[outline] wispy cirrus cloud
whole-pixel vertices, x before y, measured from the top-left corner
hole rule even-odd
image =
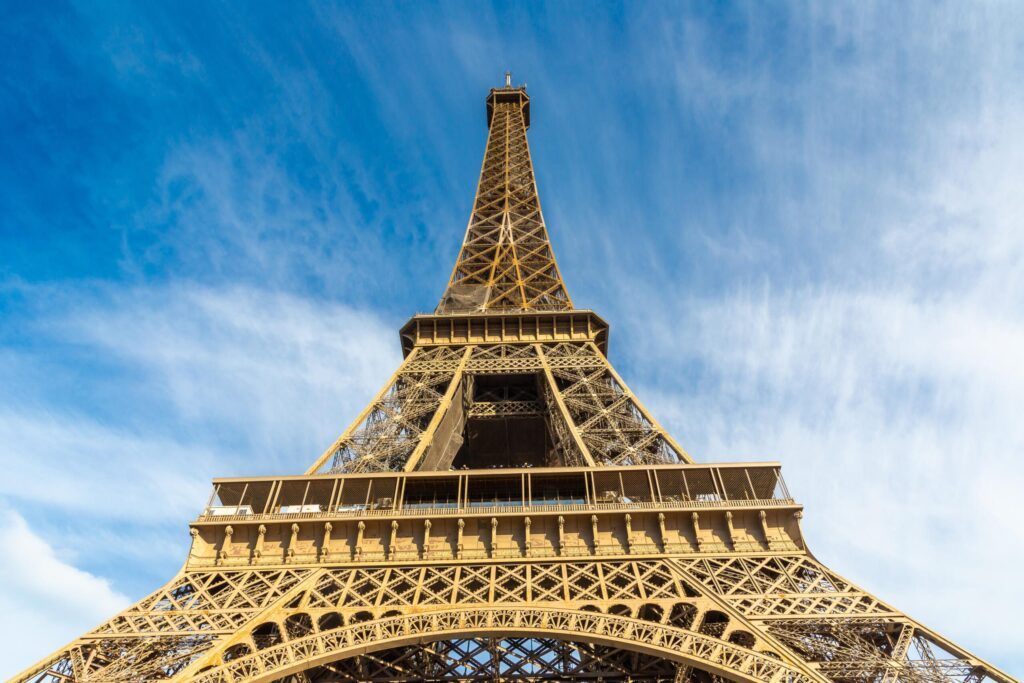
[[[661,371],[675,380],[642,383],[641,394],[702,461],[779,459],[794,496],[808,507],[804,527],[813,551],[838,571],[981,655],[1013,668],[1019,643],[1011,611],[967,610],[963,605],[1012,604],[1024,600],[1024,592],[997,579],[1001,569],[1024,563],[1019,544],[1007,541],[1019,536],[1010,508],[1024,480],[1018,458],[1024,439],[1016,408],[1024,398],[1024,365],[1019,356],[1024,340],[1024,321],[1012,321],[952,302],[922,303],[901,292],[819,291],[740,293],[723,300],[684,299],[674,310],[683,333],[665,331],[665,339],[676,339],[676,357],[661,356]]]
[[[636,387],[700,460],[780,459],[791,488],[808,510],[805,524],[812,550],[841,573],[975,652],[1014,672],[1022,666],[1013,610],[977,607],[1024,603],[1024,594],[1000,579],[1001,573],[1024,562],[1009,503],[1024,484],[1024,433],[1015,409],[1024,401],[1024,249],[1022,181],[1024,119],[1019,84],[1007,85],[1005,75],[1019,52],[1011,25],[980,11],[965,32],[963,14],[953,7],[903,14],[865,6],[796,17],[786,39],[805,45],[800,63],[779,72],[774,61],[752,68],[707,60],[711,36],[700,25],[681,28],[671,51],[676,57],[679,99],[730,123],[729,136],[744,143],[752,177],[716,209],[733,230],[683,213],[670,222],[708,237],[705,244],[690,242],[688,252],[708,256],[734,277],[722,285],[693,287],[656,252],[634,272],[634,282],[616,300],[621,360],[631,369]],[[767,36],[756,12],[751,21],[748,59]],[[606,252],[598,262],[625,279],[626,269]],[[890,39],[909,20],[919,24],[902,42]],[[667,189],[657,200],[659,211],[670,211],[673,197]]]
[[[5,472],[0,494],[9,532],[19,548],[5,596],[9,604],[0,625],[4,644],[0,657],[13,671],[109,616],[130,597],[137,599],[170,578],[183,561],[188,541],[186,524],[202,506],[214,475],[302,472],[349,422],[400,360],[393,329],[374,314],[297,296],[241,287],[227,289],[181,285],[127,289],[101,286],[70,291],[45,287],[24,291],[33,309],[26,323],[37,337],[34,348],[8,351],[0,365],[0,443],[0,462]],[[25,623],[46,623],[48,607],[81,590],[57,627],[25,631]],[[33,562],[40,562],[39,582],[23,585]],[[74,376],[42,384],[37,379],[71,372]],[[117,590],[102,576],[119,576]],[[134,567],[131,577],[123,575],[123,566]]]
[[[159,411],[166,409],[198,438],[208,438],[214,429],[216,441],[256,453],[247,457],[247,466],[270,469],[301,466],[293,457],[330,442],[400,360],[395,330],[376,314],[290,294],[243,287],[215,288],[186,285],[115,293],[104,303],[68,310],[66,315],[45,326],[139,370],[143,382],[135,398],[148,397]],[[130,380],[118,388],[133,390]]]

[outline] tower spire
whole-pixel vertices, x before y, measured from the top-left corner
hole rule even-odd
[[[530,124],[530,99],[523,86],[511,87],[511,72],[505,72],[505,88],[491,89],[487,99],[488,139],[473,208],[463,243],[445,293],[437,309],[438,314],[474,311],[531,310],[546,311],[571,310],[573,306],[562,279],[550,243],[539,200],[526,131]]]

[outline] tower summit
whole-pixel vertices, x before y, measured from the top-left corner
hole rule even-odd
[[[542,214],[527,139],[531,99],[506,73],[505,84],[486,97],[488,138],[472,213],[450,280],[434,314],[414,316],[399,332],[405,359],[373,400],[303,475],[216,479],[209,502],[189,525],[191,544],[183,567],[166,585],[15,677],[14,681],[58,682],[179,680],[207,683],[376,681],[479,683],[495,681],[836,682],[1010,682],[1012,678],[831,571],[811,555],[801,529],[802,507],[790,496],[776,462],[696,464],[640,402],[607,360],[608,325],[593,312],[574,308],[556,263]]]
[[[442,313],[476,310],[570,310],[573,306],[561,277],[551,246],[541,210],[526,132],[530,124],[530,99],[524,87],[511,87],[511,73],[506,73],[505,87],[492,89],[487,98],[488,139],[472,212],[464,240],[444,296],[437,310]]]

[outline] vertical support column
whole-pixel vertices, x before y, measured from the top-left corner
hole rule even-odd
[[[459,518],[457,524],[458,531],[457,532],[456,559],[462,559],[463,556],[464,546],[463,538],[465,523],[464,519]]]
[[[767,521],[767,515],[765,510],[760,510],[758,515],[762,532],[765,540],[765,545],[766,549],[771,550],[772,548],[772,540],[769,533],[769,527]]]
[[[322,563],[327,560],[330,551],[331,535],[333,528],[333,524],[329,521],[324,524],[324,535],[320,550],[320,555],[319,559]]]
[[[261,558],[267,530],[266,525],[260,524],[257,531],[257,539],[254,545],[252,556],[253,562],[258,562]]]
[[[427,427],[421,435],[418,444],[407,460],[404,468],[406,472],[415,471],[420,464],[427,449],[432,445],[438,426],[451,406],[454,398],[462,384],[462,380],[465,375],[464,370],[475,346],[467,346],[463,352],[456,370],[448,386]]]
[[[222,542],[221,548],[218,554],[218,564],[223,564],[227,558],[230,550],[231,540],[233,533],[233,527],[230,525],[226,525],[224,532],[224,538]]]
[[[548,385],[557,405],[559,414],[570,433],[576,446],[584,460],[584,464],[589,467],[596,467],[596,464],[577,427],[570,414],[556,382],[548,361],[545,355],[542,345],[538,343],[533,345],[541,362]]]
[[[733,550],[737,550],[737,539],[733,522],[733,513],[730,511],[725,511],[725,518],[728,537]]]
[[[498,529],[498,522],[497,518],[491,518],[491,531],[490,554],[491,558],[497,557]]]
[[[666,520],[665,514],[659,511],[658,516],[659,537],[661,548],[661,552],[667,552],[667,543]]]
[[[356,560],[360,559],[362,552],[362,543],[366,525],[364,521],[360,520],[357,525],[357,535],[354,550],[354,559]]]
[[[393,560],[396,558],[399,528],[399,523],[396,519],[391,522],[391,536],[388,551],[389,559]]]
[[[627,512],[624,516],[625,537],[626,545],[626,553],[632,553],[632,516]]]
[[[286,562],[290,563],[294,561],[295,554],[295,547],[297,544],[298,536],[300,529],[299,525],[296,523],[291,524],[291,534],[287,551]]]

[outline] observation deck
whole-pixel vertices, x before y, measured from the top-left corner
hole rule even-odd
[[[594,342],[604,355],[608,354],[609,324],[593,311],[582,309],[569,310],[494,312],[474,311],[470,312],[437,314],[419,314],[412,317],[400,330],[403,355],[407,357],[415,346],[458,346],[472,344],[549,343],[572,342]]]
[[[217,479],[207,507],[191,525],[195,539],[189,562],[193,565],[228,565],[402,561],[573,557],[780,551],[789,552],[804,548],[799,526],[802,507],[788,494],[778,462],[705,465],[666,465],[589,468],[515,468]]]

